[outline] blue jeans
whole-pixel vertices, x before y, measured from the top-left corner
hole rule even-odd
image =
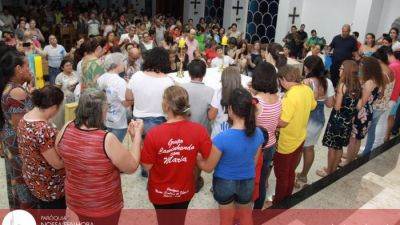
[[[121,129],[107,128],[107,130],[115,135],[121,143],[122,143],[125,137],[127,132],[127,128]]]
[[[366,142],[366,145],[363,152],[362,151],[362,155],[366,155],[370,153],[371,152],[375,141],[376,129],[378,123],[381,116],[384,112],[383,110],[373,110],[373,118],[371,122],[371,124],[368,130],[368,134]]]
[[[235,202],[239,204],[247,204],[251,202],[254,189],[254,178],[241,180],[228,180],[216,177],[213,177],[213,195],[215,200],[221,205],[226,205]]]
[[[166,121],[165,117],[135,117],[135,119],[142,119],[144,124],[144,132],[143,136],[145,136],[151,128],[152,128],[165,122],[167,122]]]
[[[59,68],[49,67],[49,81],[51,85],[54,85],[55,84],[55,80],[57,76],[61,71]]]
[[[255,200],[254,205],[254,209],[262,209],[263,206],[266,198],[267,178],[268,175],[270,171],[273,158],[274,155],[276,150],[276,146],[274,145],[270,147],[263,150],[263,164],[261,170],[260,180],[259,187],[259,195],[258,199]]]

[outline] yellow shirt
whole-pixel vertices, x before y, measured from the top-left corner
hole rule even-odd
[[[282,107],[281,120],[289,124],[285,127],[280,129],[278,144],[278,152],[282,154],[289,154],[295,151],[304,141],[306,137],[307,133],[307,126],[311,110],[314,110],[317,104],[312,89],[308,86],[302,84],[291,87],[286,93],[282,101]]]

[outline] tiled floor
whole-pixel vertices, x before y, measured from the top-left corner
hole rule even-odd
[[[364,165],[307,199],[294,207],[300,209],[308,208],[311,209],[357,209],[361,208],[394,209],[400,209],[400,146],[394,146],[393,148],[380,155]]]
[[[138,170],[134,175],[122,175],[123,192],[125,203],[125,208],[136,209],[145,209],[152,208],[147,196],[146,185],[147,180],[140,176],[140,171]],[[205,184],[204,188],[194,197],[190,204],[190,208],[203,209],[209,209],[216,208],[217,204],[214,200],[210,191],[212,175],[203,173]],[[343,207],[344,202],[337,200],[342,199],[347,202],[346,199],[350,200],[353,198],[346,198],[347,195],[341,191],[335,191],[331,186],[326,189],[331,190],[332,193],[328,193],[329,196],[321,197],[321,201],[315,201],[312,203],[305,203],[304,206],[323,207]],[[315,160],[309,174],[309,182],[315,181],[320,178],[314,172],[326,164],[327,153],[327,149],[321,145],[321,141],[319,141],[317,146],[315,146]],[[4,165],[4,160],[0,158],[0,209],[8,208],[8,204],[6,192],[5,170]],[[355,183],[355,184],[360,183],[360,179],[350,178],[343,178],[344,185]],[[269,180],[270,186],[269,192],[275,188],[275,178],[273,172]],[[380,165],[384,168],[380,170],[385,171],[385,168],[390,168],[390,166],[382,160]],[[350,190],[346,190],[347,193],[354,193],[358,188],[354,187]],[[350,206],[360,206],[361,202],[358,204],[353,202]],[[328,109],[326,112],[326,118],[330,117]],[[301,163],[298,169],[301,170]],[[322,140],[323,133],[320,138]],[[126,140],[126,144],[129,145],[129,144]]]

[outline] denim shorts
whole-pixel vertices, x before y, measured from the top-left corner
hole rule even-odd
[[[213,195],[215,200],[221,205],[225,205],[229,204],[233,202],[240,204],[247,204],[251,202],[254,189],[254,178],[241,180],[228,180],[216,177],[213,177]]]

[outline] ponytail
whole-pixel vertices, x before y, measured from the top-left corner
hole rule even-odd
[[[232,91],[229,101],[229,106],[231,106],[233,113],[238,116],[245,119],[245,130],[246,136],[251,137],[255,133],[256,125],[256,120],[255,115],[256,109],[256,105],[258,102],[258,100],[253,98],[249,92],[246,89],[242,88],[237,88]]]
[[[255,106],[256,105],[252,103],[250,107],[249,113],[245,118],[245,132],[248,137],[253,136],[254,132],[255,134],[256,125],[255,110],[256,112]]]

